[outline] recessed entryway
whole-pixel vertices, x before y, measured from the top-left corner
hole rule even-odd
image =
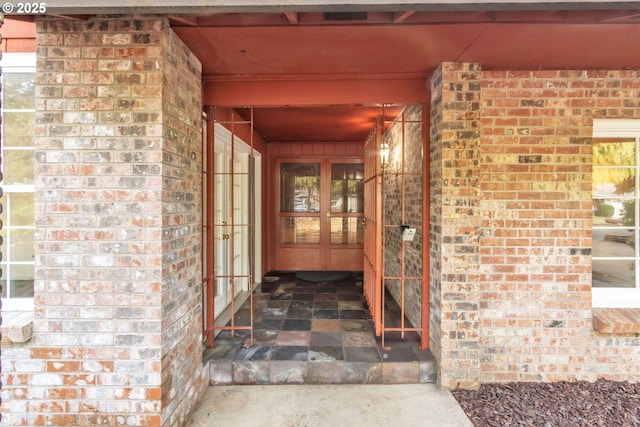
[[[375,337],[375,329],[362,290],[362,274],[355,272],[346,279],[333,282],[310,282],[299,279],[293,273],[277,272],[268,275],[276,280],[265,280],[254,296],[254,329],[252,343],[249,331],[223,331],[216,338],[216,347],[206,350],[204,357],[209,366],[212,385],[236,384],[312,384],[347,383],[353,384],[398,383],[423,383],[436,382],[435,360],[428,350],[421,350],[419,336],[414,332],[407,332],[402,339],[400,332],[386,333],[384,348],[380,337]],[[385,316],[387,324],[398,326],[401,320],[400,307],[389,296],[386,300]],[[248,325],[250,321],[250,305],[247,301],[236,314],[235,321],[237,325]]]

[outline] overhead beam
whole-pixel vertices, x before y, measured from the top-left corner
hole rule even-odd
[[[496,0],[489,2],[482,0],[369,0],[365,3],[351,0],[309,0],[301,3],[300,0],[237,0],[224,2],[219,0],[183,0],[179,2],[172,0],[105,0],[96,3],[94,0],[48,0],[46,4],[46,14],[63,15],[86,14],[122,14],[133,13],[146,14],[193,15],[227,13],[262,13],[267,12],[280,13],[284,10],[295,12],[363,11],[445,11],[502,10],[538,10],[631,9],[640,10],[640,2],[633,0],[618,0],[614,1],[598,0],[531,0],[526,1]]]
[[[619,16],[605,19],[600,22],[607,23],[621,21],[625,21],[631,19],[635,19],[639,17],[640,17],[640,13],[636,13],[632,14],[622,14]]]
[[[407,78],[391,78],[383,79],[365,76],[360,78],[306,79],[242,80],[204,79],[204,103],[209,105],[244,106],[299,106],[344,105],[413,104],[427,102],[429,98],[428,87],[428,76],[415,76]]]
[[[285,12],[284,14],[290,24],[298,24],[299,22],[298,13],[290,12]]]
[[[415,11],[407,11],[399,13],[394,13],[393,23],[398,24],[403,22],[415,13]]]
[[[194,16],[172,15],[170,15],[169,18],[174,21],[187,25],[192,26],[197,26],[198,24],[198,18]]]

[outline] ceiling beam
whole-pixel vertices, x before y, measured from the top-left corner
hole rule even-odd
[[[640,9],[640,2],[633,0],[618,0],[614,1],[598,0],[531,0],[526,1],[500,0],[493,0],[489,2],[485,0],[369,0],[365,3],[351,0],[308,0],[304,2],[297,0],[236,0],[232,1],[208,0],[183,0],[179,2],[172,0],[105,0],[98,2],[92,0],[48,0],[46,4],[47,14],[60,14],[64,15],[83,14],[128,14],[132,13],[147,14],[196,15],[227,13],[263,13],[268,12],[281,13],[283,9],[298,12],[359,11],[378,11],[387,12],[391,10],[440,11],[507,10],[555,10]]]
[[[222,80],[205,80],[203,91],[205,105],[232,106],[306,106],[329,105],[369,105],[392,104],[414,104],[428,102],[429,96],[428,76],[405,78],[381,79],[372,76],[355,79],[315,79],[256,81]]]
[[[298,13],[292,12],[285,12],[284,14],[290,24],[298,24],[299,22]]]
[[[639,18],[640,17],[640,13],[624,13],[619,16],[603,19],[601,22],[605,23],[622,21]]]
[[[169,19],[190,26],[197,26],[198,24],[198,19],[196,16],[174,15],[169,15]]]
[[[393,22],[394,24],[398,24],[403,22],[415,13],[415,11],[406,11],[404,12],[398,13],[394,13]]]

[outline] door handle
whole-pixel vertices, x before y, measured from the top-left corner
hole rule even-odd
[[[326,213],[326,217],[328,218],[332,218],[330,217],[332,216],[330,211],[327,211]]]

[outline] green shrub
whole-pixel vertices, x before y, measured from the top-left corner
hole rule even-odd
[[[601,217],[609,218],[613,216],[615,210],[614,206],[604,203],[598,203],[596,206],[596,216]]]

